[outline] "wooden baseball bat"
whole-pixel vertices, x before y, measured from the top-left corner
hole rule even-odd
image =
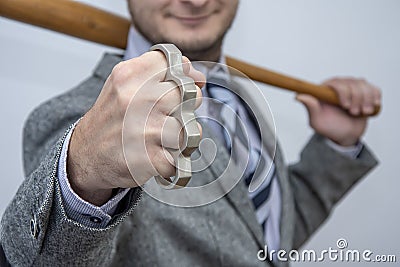
[[[68,0],[0,0],[0,16],[27,23],[83,39],[110,46],[122,49],[126,48],[127,39],[130,22],[128,19],[119,16],[79,2]],[[226,57],[226,61],[227,65],[243,73],[253,80],[303,94],[308,94],[329,103],[340,106],[340,102],[336,93],[333,89],[327,86],[318,85],[298,79],[256,66],[230,57]],[[380,111],[380,106],[376,106],[372,115],[377,115]]]

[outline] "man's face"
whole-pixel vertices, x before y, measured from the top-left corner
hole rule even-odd
[[[148,39],[153,43],[160,43],[164,42],[176,44],[182,50],[184,54],[191,55],[200,55],[216,49],[220,49],[224,35],[230,26],[235,16],[238,4],[238,0],[128,0],[130,12],[134,23],[137,29]]]

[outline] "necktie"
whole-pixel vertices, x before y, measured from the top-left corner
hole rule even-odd
[[[253,122],[245,103],[234,93],[229,90],[225,81],[221,79],[209,78],[207,85],[207,90],[210,97],[214,99],[209,106],[209,112],[210,116],[214,116],[215,120],[222,122],[223,126],[217,123],[212,123],[211,127],[218,137],[224,139],[224,142],[229,150],[234,146],[240,149],[235,149],[237,155],[232,155],[233,160],[241,160],[240,155],[240,151],[247,150],[249,157],[247,166],[244,172],[243,180],[248,187],[250,185],[249,196],[256,211],[256,216],[258,221],[262,227],[266,237],[266,225],[270,211],[271,205],[269,202],[270,193],[276,174],[275,167],[271,159],[262,153],[260,135]],[[253,177],[258,178],[258,181],[263,181],[256,186],[251,186]]]

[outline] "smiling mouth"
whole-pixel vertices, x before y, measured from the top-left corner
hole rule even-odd
[[[196,26],[201,24],[205,22],[210,16],[211,15],[203,15],[201,16],[173,16],[175,19],[179,21],[183,24],[189,26]]]

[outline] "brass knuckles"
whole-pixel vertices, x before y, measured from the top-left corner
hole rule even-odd
[[[180,89],[181,97],[181,103],[178,108],[171,115],[178,119],[183,127],[184,139],[183,147],[179,149],[168,149],[174,158],[176,166],[176,173],[175,177],[168,178],[164,178],[160,176],[156,176],[155,178],[159,185],[160,185],[167,189],[175,189],[185,187],[190,180],[192,174],[191,169],[191,161],[190,154],[198,148],[200,141],[200,132],[197,125],[194,112],[195,110],[195,102],[197,91],[194,80],[184,74],[182,64],[182,54],[176,46],[172,44],[156,44],[149,49],[152,51],[159,51],[163,52],[166,58],[168,66],[165,77],[165,81],[174,81]]]

